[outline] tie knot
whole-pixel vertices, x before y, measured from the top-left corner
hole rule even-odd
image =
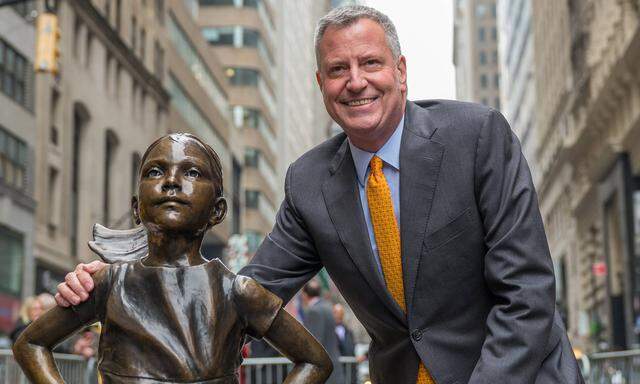
[[[379,174],[382,172],[383,162],[379,157],[375,156],[373,156],[370,162],[370,164],[371,172],[375,174]]]

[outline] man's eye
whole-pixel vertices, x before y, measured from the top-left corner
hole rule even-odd
[[[343,67],[337,66],[339,67],[331,67],[329,71],[331,75],[338,75],[344,72],[344,67]]]
[[[201,174],[200,173],[197,169],[190,169],[186,172],[186,176],[193,178],[196,178],[200,177]]]
[[[162,175],[162,172],[157,168],[153,168],[149,170],[146,175],[148,176],[146,177],[158,177]]]
[[[369,66],[373,66],[378,64],[378,61],[374,59],[370,59],[365,62],[365,65]]]

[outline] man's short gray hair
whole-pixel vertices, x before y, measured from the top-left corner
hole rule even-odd
[[[331,26],[342,27],[346,27],[356,22],[360,19],[365,18],[372,20],[378,23],[384,30],[387,42],[392,54],[393,58],[397,60],[401,54],[401,49],[400,44],[395,27],[389,17],[377,10],[368,6],[356,5],[349,5],[336,8],[332,10],[318,21],[315,34],[315,51],[318,70],[320,67],[320,55],[319,48],[320,42],[327,28]]]

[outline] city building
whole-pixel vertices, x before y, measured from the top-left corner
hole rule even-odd
[[[28,3],[18,7],[0,6],[0,265],[0,334],[10,332],[16,319],[21,299],[33,293],[34,271],[33,251],[36,204],[34,193],[34,163],[36,135],[34,105],[34,74],[33,70],[35,34],[33,13],[34,3]]]
[[[523,152],[530,167],[534,183],[538,185],[538,175],[536,163],[537,136],[535,132],[535,118],[536,98],[533,55],[534,49],[531,7],[531,0],[498,0],[498,25],[499,47],[498,54],[500,63],[502,112],[510,123],[512,129],[520,140]]]
[[[36,74],[35,123],[37,137],[35,141],[35,199],[37,203],[34,255],[36,276],[35,292],[54,291],[56,286],[77,263],[96,258],[87,246],[93,223],[99,223],[112,228],[128,228],[132,226],[130,207],[131,196],[136,193],[137,172],[142,154],[150,142],[167,131],[167,116],[169,96],[162,84],[166,69],[161,26],[165,11],[160,2],[131,2],[119,0],[67,0],[58,2],[57,15],[61,32],[59,74],[41,73]]]
[[[190,132],[203,139],[218,153],[223,169],[225,195],[228,201],[228,214],[224,221],[206,234],[202,249],[203,255],[208,258],[221,257],[231,234],[239,233],[241,218],[241,188],[238,182],[241,172],[241,160],[244,156],[241,133],[232,123],[231,105],[229,101],[231,89],[225,74],[225,67],[203,36],[197,22],[200,10],[196,0],[166,2],[166,15],[162,21],[166,35],[160,42],[166,61],[167,71],[163,82],[170,97],[167,128],[169,132]]]
[[[501,108],[500,97],[500,69],[498,47],[497,8],[497,0],[456,0],[454,4],[454,36],[453,59],[456,75],[456,96],[457,100],[477,102],[497,109]]]
[[[532,8],[535,50],[535,65],[537,154],[539,167],[539,198],[551,250],[557,269],[557,291],[569,333],[575,345],[588,351],[639,348],[640,324],[640,27],[640,1],[612,2],[585,0],[564,2],[532,1]]]

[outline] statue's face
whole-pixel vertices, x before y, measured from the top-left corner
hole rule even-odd
[[[207,152],[195,140],[185,137],[170,136],[160,141],[149,153],[141,169],[138,203],[138,211],[140,219],[147,228],[152,230],[187,233],[202,233],[207,227],[215,213],[216,198],[215,194],[216,188],[221,181],[213,176]]]

